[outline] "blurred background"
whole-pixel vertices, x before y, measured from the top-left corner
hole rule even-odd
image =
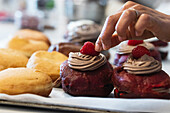
[[[44,31],[45,33],[46,29],[49,33],[47,32],[47,36],[50,33],[50,35],[53,31],[54,33],[55,34],[56,30],[62,29],[61,33],[63,33],[65,29],[64,28],[69,21],[77,20],[82,19],[89,19],[95,21],[96,23],[103,24],[104,21],[107,16],[115,13],[123,4],[124,3],[128,1],[129,0],[0,0],[0,39],[8,37],[10,33],[14,32],[19,29],[28,28],[36,30]],[[134,1],[152,8],[157,9],[165,13],[169,13],[169,9],[168,9],[167,5],[168,0],[132,0]],[[54,35],[57,37],[61,36],[60,33],[58,34]]]
[[[129,1],[127,0],[0,0],[0,48],[5,47],[10,38],[14,33],[20,29],[24,29],[27,28],[44,32],[50,40],[51,44],[55,44],[59,42],[65,42],[64,34],[67,32],[67,26],[69,22],[79,20],[86,19],[91,20],[102,26],[107,16],[111,15],[117,12],[125,2]],[[139,3],[152,8],[169,15],[170,13],[170,0],[130,0]],[[165,61],[163,67],[164,69],[169,70],[169,62]],[[115,48],[111,48],[110,50],[111,54],[115,52]],[[170,60],[170,56],[168,53],[168,60]],[[169,51],[169,47],[168,50],[165,51]]]
[[[66,27],[69,22],[72,21],[83,19],[87,19],[92,20],[99,24],[103,25],[105,18],[109,15],[116,13],[124,3],[128,1],[129,0],[0,0],[0,39],[3,44],[0,44],[0,48],[5,46],[5,42],[7,41],[11,34],[15,33],[17,30],[27,28],[41,31],[45,33],[50,39],[53,45],[53,43],[55,43],[64,41],[63,36],[63,35],[66,31]],[[158,10],[168,14],[170,14],[170,10],[168,5],[170,4],[170,0],[131,0],[139,3]]]

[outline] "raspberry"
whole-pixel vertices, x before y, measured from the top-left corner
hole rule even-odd
[[[143,42],[143,40],[129,40],[128,43],[128,45],[135,46],[139,44],[142,44]]]
[[[146,48],[143,46],[138,46],[132,50],[132,53],[133,57],[137,59],[141,57],[146,54],[150,56],[150,51]]]
[[[88,55],[95,56],[99,55],[99,52],[95,51],[95,47],[93,43],[91,42],[85,42],[81,49],[80,48],[80,53]]]

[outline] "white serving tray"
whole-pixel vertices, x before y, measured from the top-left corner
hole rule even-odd
[[[75,111],[88,112],[136,112],[155,112],[166,113],[170,112],[170,100],[162,99],[124,99],[114,98],[113,93],[108,97],[107,98],[101,97],[74,97],[67,94],[60,88],[53,88],[53,89],[49,97],[43,97],[31,94],[29,94],[13,95],[13,96],[5,94],[0,94],[0,104],[16,105],[23,106],[33,107],[44,108],[52,109],[65,110]]]

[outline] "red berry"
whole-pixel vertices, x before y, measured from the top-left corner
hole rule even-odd
[[[91,42],[85,42],[81,49],[80,48],[80,53],[88,55],[95,56],[99,55],[99,52],[95,51],[95,47],[93,43]]]
[[[143,40],[129,40],[128,43],[128,45],[135,46],[139,44],[142,44],[143,42]]]
[[[132,50],[132,53],[133,57],[137,59],[141,57],[146,54],[150,56],[150,51],[146,48],[143,46],[138,46]]]
[[[118,93],[119,95],[119,92],[117,88],[114,90],[114,95],[115,97],[119,97]]]

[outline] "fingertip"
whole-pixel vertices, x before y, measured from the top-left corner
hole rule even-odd
[[[135,34],[136,36],[140,36],[139,32],[136,31]]]
[[[101,50],[101,48],[96,42],[95,47],[95,51],[100,52]]]
[[[100,37],[99,37],[96,42],[95,45],[95,50],[98,52],[102,51],[102,45],[100,39]]]
[[[126,40],[126,37],[124,37],[118,36],[119,41],[121,41],[121,42]]]
[[[144,31],[140,31],[139,33],[139,31],[135,31],[135,34],[137,37],[142,36],[142,35]]]
[[[105,46],[103,46],[103,50],[108,50],[109,48]]]

